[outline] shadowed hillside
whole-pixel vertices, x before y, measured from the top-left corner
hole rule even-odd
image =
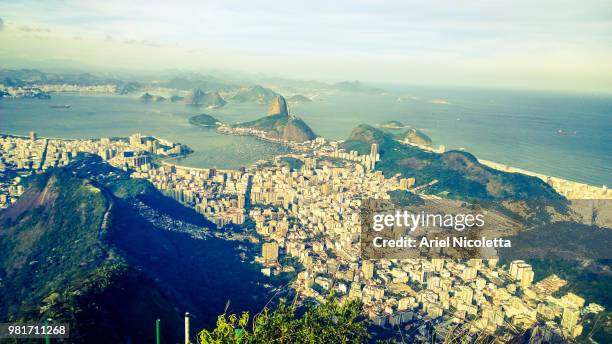
[[[211,226],[210,222],[194,211],[161,194],[147,181],[129,178],[127,174],[104,163],[97,157],[86,157],[64,168],[50,171],[31,180],[28,191],[13,205],[0,214],[0,321],[41,321],[47,317],[71,323],[71,340],[90,343],[149,342],[154,341],[152,328],[156,318],[162,319],[162,333],[165,342],[176,342],[181,338],[182,314],[186,311],[193,313],[194,326],[211,326],[231,299],[231,308],[259,311],[267,299],[267,292],[259,283],[263,278],[253,266],[241,262],[234,243],[213,238],[201,241],[177,230],[186,225],[201,227]],[[146,205],[156,216],[145,216],[139,209]],[[171,223],[161,227],[155,219],[162,217]]]

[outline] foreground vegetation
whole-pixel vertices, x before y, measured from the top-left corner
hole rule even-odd
[[[260,313],[251,318],[248,312],[243,312],[240,316],[236,314],[223,314],[218,317],[216,327],[211,330],[202,330],[198,335],[198,342],[204,344],[249,343],[304,343],[308,344],[329,343],[363,343],[367,341],[368,337],[365,321],[360,316],[362,304],[358,301],[350,301],[340,305],[334,297],[330,296],[325,304],[317,305],[308,305],[300,316],[298,315],[299,309],[294,303],[281,302],[275,310],[265,309]]]

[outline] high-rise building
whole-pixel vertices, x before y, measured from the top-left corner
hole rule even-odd
[[[371,146],[370,159],[374,162],[378,160],[379,147],[377,143],[372,143]]]
[[[369,279],[373,278],[374,272],[374,263],[368,260],[364,260],[362,264],[362,272],[363,276],[365,279]]]
[[[100,149],[98,154],[102,157],[103,160],[109,160],[111,157],[111,153],[109,149]]]
[[[462,278],[465,280],[470,280],[476,278],[477,274],[477,270],[475,268],[471,267],[467,267],[463,270],[462,274]]]
[[[400,188],[403,190],[405,190],[415,185],[416,180],[414,179],[416,178],[403,178],[401,179],[400,180]]]
[[[495,268],[497,264],[499,261],[499,257],[495,256],[492,256],[487,260],[487,264],[489,268]]]
[[[577,308],[579,308],[583,307],[585,303],[585,299],[575,294],[570,292],[571,293],[568,293],[564,296],[562,298],[563,301]]]
[[[439,272],[443,270],[444,264],[444,259],[438,258],[433,258],[432,260],[432,264],[435,272],[436,271]]]
[[[37,136],[36,132],[32,131],[30,131],[29,134],[29,138],[33,141],[37,140]]]
[[[237,204],[239,209],[244,209],[246,204],[246,200],[245,195],[241,194],[238,196],[238,200]]]
[[[509,272],[510,276],[514,279],[518,279],[517,276],[520,264],[521,265],[526,263],[522,260],[513,260],[510,265]]]
[[[457,295],[459,299],[461,299],[464,303],[469,304],[467,305],[472,304],[473,296],[473,289],[468,286],[460,286],[458,292],[457,290]]]
[[[563,313],[561,323],[562,328],[566,330],[570,333],[572,333],[578,322],[579,317],[579,313],[580,314],[578,309],[574,307],[566,307],[563,309]]]
[[[262,255],[265,262],[276,262],[278,258],[278,244],[274,242],[267,242],[269,243],[264,243],[262,249]]]
[[[304,162],[304,169],[307,170],[312,170],[316,169],[316,159],[314,158],[306,158]]]
[[[521,278],[520,285],[524,288],[530,287],[532,283],[534,278],[534,272],[532,269],[528,269],[523,272]]]
[[[129,142],[132,147],[140,147],[142,143],[142,135],[139,133],[134,133],[136,134],[132,134],[129,138]]]

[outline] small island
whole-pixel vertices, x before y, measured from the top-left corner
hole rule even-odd
[[[296,94],[287,98],[287,101],[293,103],[297,103],[312,102],[312,99],[300,94]]]
[[[215,118],[207,114],[202,114],[191,117],[189,120],[189,124],[205,127],[217,127],[219,126],[223,123],[221,122]]]
[[[140,97],[141,100],[145,102],[149,102],[153,101],[162,102],[166,100],[166,98],[162,96],[157,95],[153,95],[147,92]]]
[[[174,102],[184,101],[185,97],[177,95],[173,95],[170,97],[170,101],[174,103],[176,103]]]
[[[220,96],[218,92],[205,92],[200,88],[196,88],[183,99],[185,104],[193,106],[205,106],[210,109],[214,109],[223,107],[227,102]]]
[[[376,125],[379,127],[387,129],[402,129],[407,127],[406,125],[398,121],[389,121]]]

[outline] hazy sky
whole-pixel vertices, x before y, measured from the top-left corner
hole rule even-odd
[[[403,83],[482,85],[612,92],[612,1],[608,0],[450,1],[362,1],[356,0],[262,1],[164,1],[163,5],[149,1],[72,1],[0,1],[0,65],[28,64],[32,61],[50,61],[48,66],[85,64],[101,67],[122,67],[148,69],[164,69],[177,68],[199,70],[225,68],[297,78],[329,80],[362,80]]]

